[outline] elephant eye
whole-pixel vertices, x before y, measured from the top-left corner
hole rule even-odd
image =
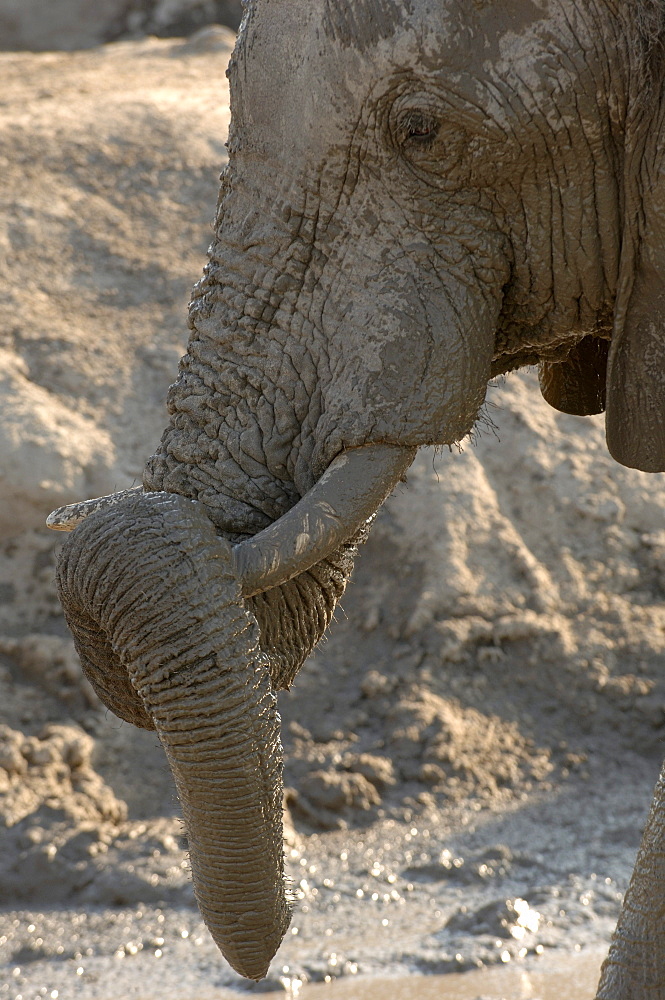
[[[439,121],[429,113],[415,110],[409,110],[400,116],[397,123],[397,138],[400,145],[427,145],[433,141],[439,131]]]

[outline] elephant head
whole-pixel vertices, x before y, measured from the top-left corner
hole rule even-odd
[[[368,522],[423,445],[453,445],[471,431],[483,404],[489,378],[524,365],[540,364],[543,393],[552,404],[571,413],[599,413],[607,404],[609,445],[620,461],[651,469],[665,469],[661,416],[665,268],[660,262],[665,197],[656,184],[658,149],[653,96],[661,87],[655,1],[584,0],[249,0],[230,68],[232,121],[209,262],[190,303],[190,345],[168,397],[169,422],[157,451],[146,465],[142,489],[55,512],[50,525],[75,530],[62,551],[58,574],[62,602],[85,668],[105,703],[124,719],[157,730],[173,769],[188,829],[195,887],[203,915],[225,956],[246,977],[262,977],[289,921],[282,880],[280,745],[273,691],[287,686],[330,621]]]

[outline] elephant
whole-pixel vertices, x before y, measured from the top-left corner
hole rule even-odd
[[[605,412],[609,452],[620,463],[649,473],[665,471],[665,183],[661,178],[665,138],[665,2],[647,0],[248,0],[229,70],[232,122],[208,262],[190,301],[188,349],[167,398],[168,424],[138,489],[60,509],[48,518],[52,527],[70,531],[58,560],[59,595],[86,674],[112,712],[138,726],[156,730],[166,752],[183,807],[197,901],[214,939],[232,966],[247,978],[262,978],[290,920],[283,875],[281,750],[275,691],[290,687],[301,665],[327,628],[376,511],[407,471],[419,446],[452,446],[467,436],[480,416],[490,378],[536,364],[544,399],[563,412],[582,416]],[[664,773],[657,787],[652,812],[597,995],[604,1000],[665,996]]]

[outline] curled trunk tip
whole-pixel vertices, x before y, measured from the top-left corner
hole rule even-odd
[[[91,515],[99,511],[105,510],[121,502],[127,498],[141,494],[143,490],[142,486],[97,498],[91,499],[60,507],[50,513],[46,520],[46,526],[54,530],[70,532]]]

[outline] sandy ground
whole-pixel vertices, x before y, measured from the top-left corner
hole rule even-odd
[[[133,39],[149,35],[171,37],[191,34],[205,25],[219,23],[237,30],[242,17],[242,0],[104,0],[100,4],[87,0],[0,0],[0,49],[37,51],[78,50],[121,39]]]
[[[549,958],[597,961],[614,925],[663,751],[665,700],[662,659],[665,642],[665,500],[660,479],[620,468],[605,453],[602,420],[561,416],[543,403],[529,371],[491,388],[484,426],[462,454],[421,452],[404,486],[387,502],[360,557],[337,624],[281,702],[286,759],[287,865],[298,897],[291,930],[273,964],[266,986],[296,995],[301,982],[384,974],[453,974],[493,965],[532,969]],[[214,27],[189,40],[124,42],[82,53],[0,54],[0,256],[0,477],[0,998],[222,997],[221,989],[250,990],[216,953],[194,905],[176,796],[156,737],[121,723],[102,707],[83,678],[55,598],[52,566],[61,537],[42,528],[46,514],[60,504],[135,484],[164,424],[163,398],[186,342],[185,303],[204,260],[228,120],[225,70],[232,35]]]

